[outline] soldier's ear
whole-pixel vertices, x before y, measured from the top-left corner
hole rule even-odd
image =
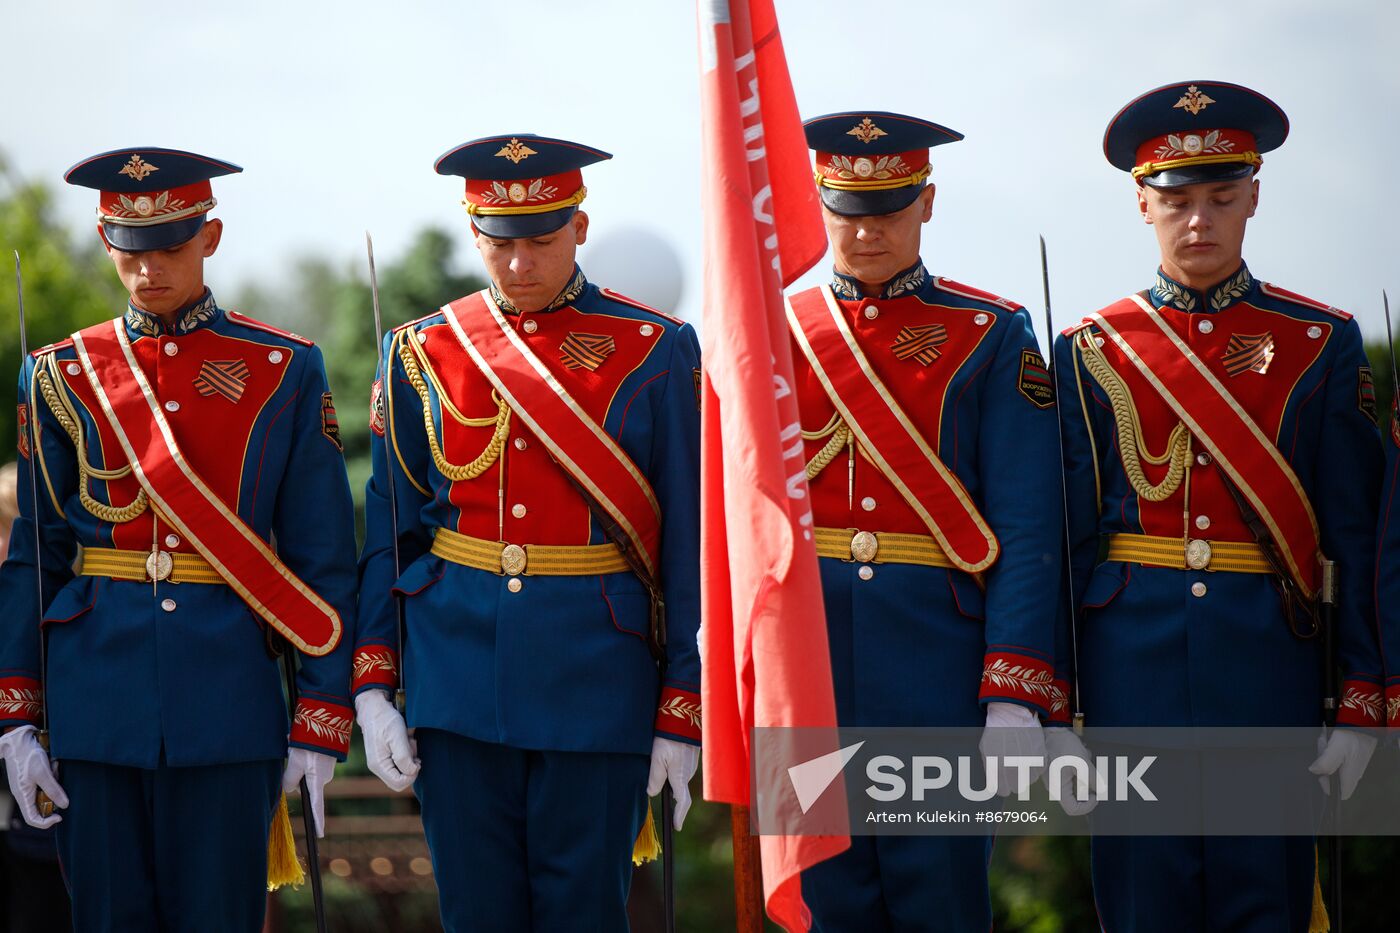
[[[933,204],[936,194],[936,185],[930,182],[919,196],[922,202],[921,215],[922,222],[926,223],[931,219]]]
[[[585,211],[577,210],[570,221],[575,237],[575,245],[579,246],[583,245],[586,241],[589,224],[589,218]]]
[[[1139,183],[1136,186],[1136,194],[1139,210],[1143,218],[1145,223],[1150,225],[1154,222],[1149,209],[1148,197],[1147,193],[1148,187]]]
[[[1260,187],[1260,181],[1256,178],[1251,182],[1250,205],[1247,217],[1251,218],[1254,217],[1258,207]]]
[[[199,234],[202,239],[201,246],[201,255],[206,258],[211,257],[216,251],[221,242],[223,226],[221,219],[214,218],[208,220],[201,229]]]

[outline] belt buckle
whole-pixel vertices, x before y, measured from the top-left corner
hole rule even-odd
[[[524,548],[518,545],[511,544],[504,547],[501,553],[501,568],[504,575],[515,576],[520,574],[525,570],[527,563],[527,554]]]
[[[148,579],[158,582],[168,579],[173,571],[173,558],[170,553],[159,550],[153,550],[148,555],[145,562],[145,567]]]
[[[1186,545],[1185,552],[1185,561],[1188,568],[1194,570],[1204,570],[1208,568],[1212,558],[1212,550],[1208,541],[1201,539],[1189,539]]]
[[[866,531],[858,531],[853,536],[850,543],[850,551],[853,560],[864,563],[874,560],[878,553],[879,547],[878,537],[873,533]]]

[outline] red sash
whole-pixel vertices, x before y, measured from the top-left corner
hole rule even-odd
[[[626,535],[635,554],[654,578],[657,574],[661,527],[661,510],[649,482],[619,445],[588,414],[514,330],[484,290],[443,306],[442,310],[459,342],[504,400],[548,448],[558,464],[596,501]]]
[[[1251,504],[1268,529],[1296,583],[1311,597],[1320,582],[1320,550],[1318,524],[1310,503],[1298,479],[1279,450],[1219,380],[1150,304],[1136,294],[1088,317],[1118,347],[1207,450]]]
[[[135,475],[154,507],[205,559],[248,606],[302,652],[316,657],[330,653],[341,640],[342,622],[337,612],[279,560],[270,547],[217,496],[187,462],[155,395],[134,354],[121,317],[74,334],[74,346],[85,373]]]
[[[959,479],[944,465],[876,373],[857,342],[830,287],[821,286],[788,298],[786,315],[793,334],[833,404],[868,455],[924,523],[954,565],[971,574],[990,568],[999,554],[999,543]]]

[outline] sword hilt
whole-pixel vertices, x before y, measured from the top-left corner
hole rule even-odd
[[[36,807],[41,818],[46,818],[52,815],[56,807],[52,799],[41,789],[37,789],[35,799]],[[47,754],[49,746],[49,739],[47,731],[37,732],[37,739],[40,746]]]

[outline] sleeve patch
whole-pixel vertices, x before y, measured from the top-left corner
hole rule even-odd
[[[1370,419],[1373,424],[1378,424],[1378,414],[1373,377],[1370,366],[1359,366],[1358,393],[1358,404],[1361,411]]]
[[[700,368],[693,368],[693,374],[694,386],[696,398],[697,410],[700,410],[702,399],[702,372]]]
[[[1046,409],[1054,406],[1054,390],[1045,361],[1037,349],[1022,349],[1018,387],[1022,395],[1038,408]]]
[[[383,378],[374,380],[371,397],[369,427],[374,434],[380,437],[384,437],[386,424],[384,395],[383,390]]]
[[[17,405],[17,449],[20,456],[27,461],[30,457],[29,424],[29,408],[27,404],[22,403]]]
[[[322,433],[343,453],[343,445],[340,435],[338,420],[332,400],[332,392],[323,393],[321,403],[321,421]]]

